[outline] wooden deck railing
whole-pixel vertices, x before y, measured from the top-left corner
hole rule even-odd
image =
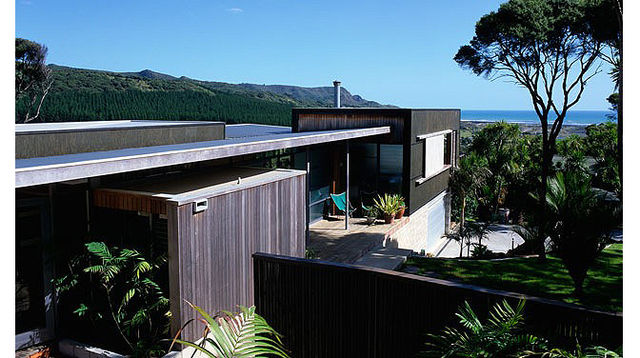
[[[254,265],[255,302],[257,309],[277,331],[284,335],[284,342],[294,357],[411,357],[424,348],[425,333],[436,333],[446,325],[456,324],[454,314],[464,301],[468,301],[480,317],[484,317],[493,304],[504,299],[514,304],[520,298],[526,299],[525,314],[527,331],[552,340],[554,344],[575,344],[577,338],[582,345],[599,344],[616,349],[622,342],[622,314],[594,311],[579,306],[546,299],[392,271],[289,257],[257,253],[253,255]]]

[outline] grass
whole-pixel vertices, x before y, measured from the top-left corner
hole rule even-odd
[[[613,244],[604,250],[594,265],[589,271],[584,286],[584,295],[580,298],[570,295],[573,291],[573,283],[566,269],[559,258],[551,257],[544,263],[539,262],[536,258],[521,258],[501,261],[422,258],[409,258],[402,269],[411,266],[417,267],[420,275],[453,280],[485,287],[510,291],[559,300],[601,310],[618,312],[622,312],[622,259],[623,255],[622,244]]]

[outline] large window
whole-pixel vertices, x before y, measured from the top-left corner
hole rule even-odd
[[[379,193],[402,193],[403,154],[403,145],[381,144],[380,147],[380,166],[379,189]]]
[[[432,177],[449,168],[453,165],[454,149],[454,132],[449,130],[439,132],[418,136],[418,139],[424,141],[424,163],[423,176],[418,182],[422,182]]]

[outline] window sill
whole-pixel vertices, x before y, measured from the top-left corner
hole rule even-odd
[[[451,165],[445,165],[443,168],[438,171],[435,172],[426,177],[420,178],[415,181],[416,184],[421,184],[438,175],[445,171],[449,170],[451,167]]]

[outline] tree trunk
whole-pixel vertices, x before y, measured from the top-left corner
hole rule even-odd
[[[464,257],[463,256],[464,237],[461,235],[464,231],[465,217],[466,199],[466,195],[463,195],[462,200],[461,209],[461,213],[459,229],[460,245],[460,258]]]
[[[543,157],[541,171],[541,181],[539,189],[538,212],[539,217],[538,228],[538,256],[540,261],[546,261],[546,252],[545,248],[546,232],[544,229],[546,227],[547,217],[546,195],[547,191],[547,181],[550,174],[553,156],[553,149],[549,138],[543,138],[543,151],[542,155]]]
[[[619,196],[621,203],[623,199],[622,190],[623,192],[623,109],[622,111],[623,104],[622,63],[622,56],[620,62],[619,74],[620,78],[618,86],[619,100],[617,107],[617,134],[618,138],[617,145],[617,156],[620,185],[621,191]]]
[[[495,203],[493,215],[497,215],[499,206],[502,189],[502,185],[503,185],[501,178],[498,178],[498,185],[496,197],[496,201]]]

